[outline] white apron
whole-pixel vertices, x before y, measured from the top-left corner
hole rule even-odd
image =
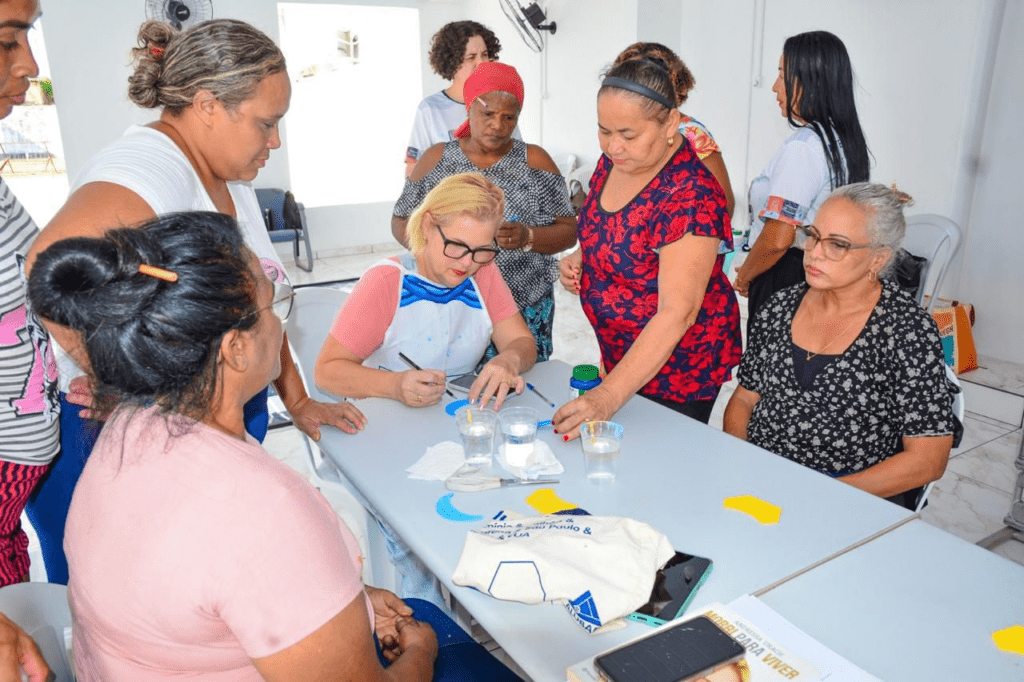
[[[490,341],[493,327],[487,308],[473,278],[469,278],[455,288],[448,288],[425,279],[416,272],[416,261],[410,253],[400,255],[401,264],[389,259],[377,264],[398,268],[401,273],[398,302],[393,319],[385,334],[383,344],[363,361],[364,366],[394,371],[404,371],[411,368],[397,355],[401,352],[424,369],[438,369],[450,377],[472,372],[482,357]]]

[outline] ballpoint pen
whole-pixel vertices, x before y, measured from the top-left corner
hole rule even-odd
[[[526,387],[532,392],[544,401],[549,404],[551,408],[556,408],[557,406],[545,396],[530,383],[526,383]]]
[[[422,371],[422,368],[413,361],[403,353],[399,352],[398,355],[401,359],[413,369]],[[449,396],[454,398],[454,395],[449,389],[445,388],[445,393]]]

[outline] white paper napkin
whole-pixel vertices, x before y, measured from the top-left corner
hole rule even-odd
[[[422,457],[415,463],[406,469],[411,479],[424,480],[437,480],[442,481],[446,480],[460,468],[465,462],[464,448],[461,444],[450,441],[445,441],[432,446],[428,447]]]
[[[524,466],[515,466],[509,463],[505,450],[505,444],[501,444],[498,449],[497,460],[506,471],[521,479],[532,480],[542,476],[559,474],[564,472],[564,468],[553,452],[548,444],[537,439],[534,443],[534,450],[527,458]]]

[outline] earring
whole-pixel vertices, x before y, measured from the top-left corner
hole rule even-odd
[[[877,272],[873,271],[874,270],[869,270],[869,281],[873,282],[877,280]]]
[[[674,142],[674,136],[668,138],[668,145],[671,146]]]

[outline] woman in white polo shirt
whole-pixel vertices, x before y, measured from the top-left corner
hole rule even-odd
[[[852,66],[845,46],[839,38],[825,30],[794,35],[785,41],[777,78],[772,88],[783,116],[797,129],[774,155],[760,175],[752,181],[749,192],[750,234],[750,253],[737,272],[734,287],[738,293],[749,297],[749,320],[776,291],[804,281],[803,251],[793,247],[796,227],[812,223],[819,207],[836,187],[869,180],[869,154],[854,102]]]

